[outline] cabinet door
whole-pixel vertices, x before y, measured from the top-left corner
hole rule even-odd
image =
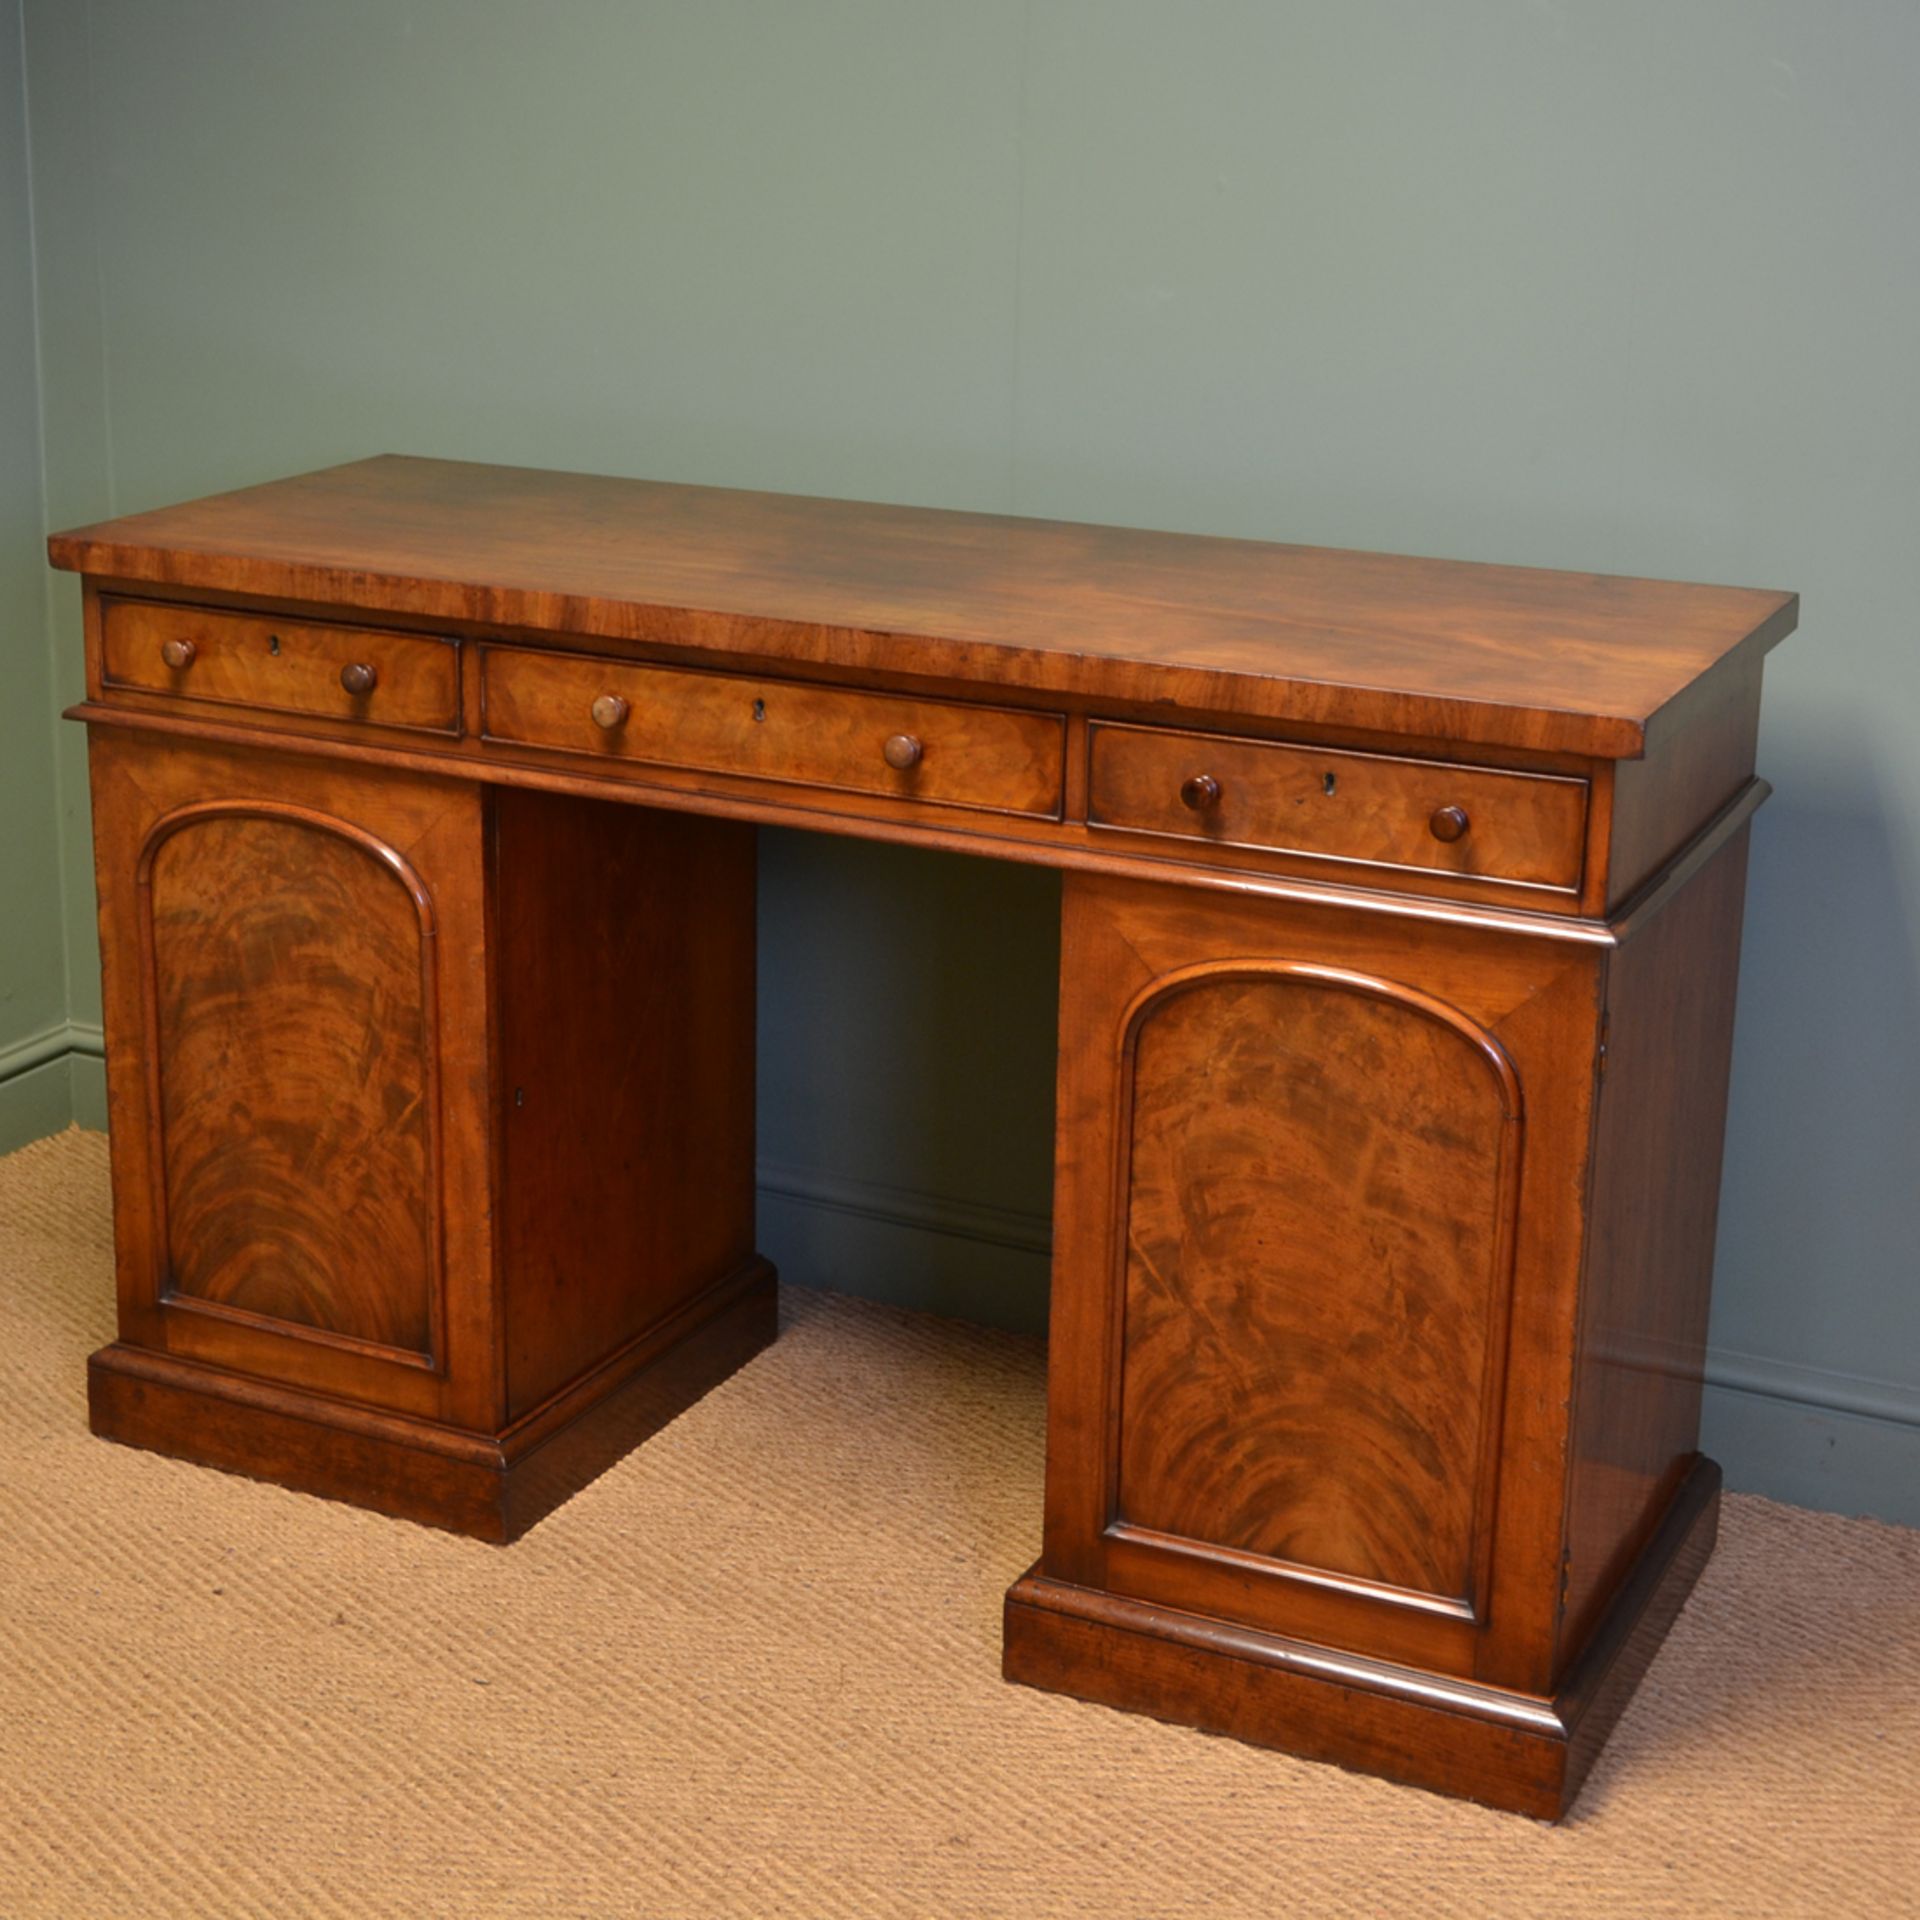
[[[1543,1425],[1533,1383],[1543,1362],[1568,1369],[1597,968],[1577,947],[1485,929],[1071,877],[1067,882],[1047,1569],[1064,1578],[1281,1633],[1473,1673],[1502,1667],[1490,1630],[1536,1650],[1550,1622],[1555,1489],[1503,1482],[1502,1463],[1519,1428]]]
[[[490,1305],[485,1235],[486,1025],[480,794],[473,788],[401,775],[107,735],[92,744],[124,1338],[270,1379],[445,1418],[490,1406],[492,1384],[461,1364]]]

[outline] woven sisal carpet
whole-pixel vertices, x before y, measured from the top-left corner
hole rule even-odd
[[[1558,1830],[1014,1687],[997,1679],[1000,1594],[1037,1548],[1044,1357],[1030,1341],[794,1290],[781,1343],[510,1550],[498,1550],[93,1441],[84,1431],[83,1357],[111,1334],[105,1140],[73,1131],[0,1162],[0,1915],[181,1916],[1025,1915],[1149,1916],[1882,1915],[1920,1913],[1920,1534],[1731,1498],[1719,1553],[1566,1825]]]

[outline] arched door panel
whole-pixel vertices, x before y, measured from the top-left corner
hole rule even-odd
[[[259,801],[194,805],[160,819],[147,838],[140,865],[145,986],[148,996],[162,1301],[171,1306],[421,1366],[434,1364],[440,1274],[434,948],[429,896],[400,856],[368,832],[310,810]]]
[[[1124,1266],[1115,1528],[1124,1538],[1283,1576],[1364,1589],[1471,1618],[1484,1588],[1517,1169],[1519,1087],[1498,1043],[1449,1006],[1392,981],[1297,962],[1206,965],[1158,982],[1132,1008],[1121,1039]]]

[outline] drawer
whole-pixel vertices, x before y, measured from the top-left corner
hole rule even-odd
[[[1460,766],[1455,764],[1158,729],[1096,724],[1091,733],[1088,818],[1092,826],[1172,836],[1225,846],[1480,878],[1565,891],[1578,889],[1582,868],[1589,783],[1580,778]]]
[[[484,648],[481,661],[485,737],[494,741],[611,758],[1014,814],[1059,817],[1064,769],[1064,722],[1061,716],[757,677],[663,668],[502,648]]]
[[[459,732],[458,643],[427,636],[137,600],[109,599],[103,602],[103,677],[106,685],[273,712],[323,716],[386,726],[450,734]]]

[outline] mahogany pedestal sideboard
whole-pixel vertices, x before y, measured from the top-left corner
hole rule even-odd
[[[1763,656],[1794,624],[1793,596],[384,457],[55,537],[53,561],[81,573],[109,1092],[120,1337],[91,1360],[91,1425],[102,1435],[497,1541],[510,1540],[774,1337],[774,1273],[754,1249],[755,831],[765,821],[1043,864],[1064,874],[1054,1256],[1044,1544],[1005,1605],[1008,1677],[1552,1818],[1564,1810],[1712,1547],[1719,1473],[1696,1451],[1702,1366]]]

